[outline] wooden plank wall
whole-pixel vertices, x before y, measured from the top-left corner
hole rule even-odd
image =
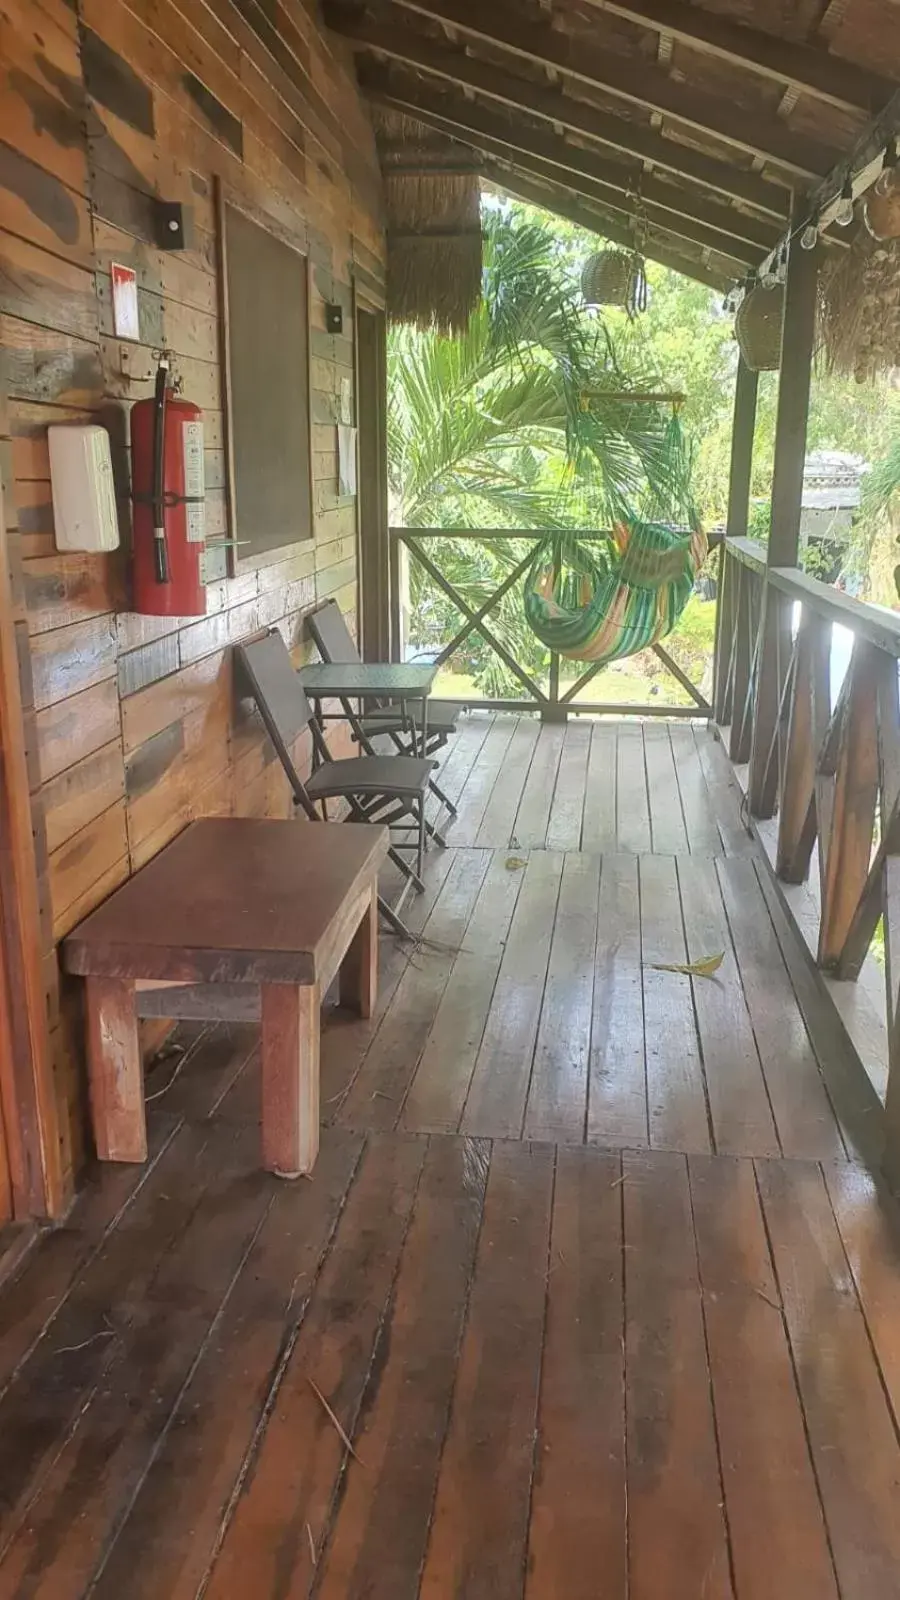
[[[353,284],[378,301],[383,273],[380,181],[371,129],[342,46],[323,33],[307,0],[4,0],[0,13],[0,353],[8,400],[14,534],[30,648],[23,656],[23,698],[28,711],[38,848],[43,856],[45,971],[63,1128],[62,1166],[69,1179],[82,1160],[85,1101],[78,1018],[59,986],[54,946],[76,922],[196,815],[285,815],[289,794],[261,730],[234,706],[229,647],[262,626],[277,624],[294,652],[306,650],[302,617],[313,605],[333,595],[353,621],[356,609],[356,503],[338,496],[335,421],[342,377],[354,378]],[[224,549],[217,552],[207,618],[179,624],[129,613],[127,555],[59,555],[55,549],[46,431],[50,422],[96,418],[111,428],[122,510],[127,518],[127,412],[153,385],[127,376],[112,329],[109,268],[117,260],[138,270],[143,347],[130,347],[149,364],[154,346],[170,346],[187,396],[205,408],[208,534],[225,534],[225,476],[216,266],[214,178],[255,215],[307,248],[310,259],[312,423],[316,539],[286,549],[278,561],[228,579]],[[153,244],[151,198],[186,201],[196,224],[192,249],[162,254]],[[344,307],[344,336],[327,334],[323,306],[332,299]]]

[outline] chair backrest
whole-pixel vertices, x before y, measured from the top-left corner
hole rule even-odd
[[[334,601],[329,601],[320,609],[308,616],[307,625],[324,661],[342,664],[361,661],[359,651],[338,604]]]
[[[283,639],[277,630],[273,629],[266,635],[235,647],[235,659],[238,670],[254,700],[292,788],[295,800],[314,819],[317,814],[294,764],[291,751],[296,739],[313,721],[311,709]]]

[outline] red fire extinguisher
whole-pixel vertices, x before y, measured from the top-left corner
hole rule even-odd
[[[154,398],[137,402],[132,408],[130,421],[132,466],[134,611],[148,615],[181,616],[206,615],[206,600],[204,574],[205,534],[203,427],[201,408],[177,396],[169,385],[169,360],[165,352],[159,359]]]

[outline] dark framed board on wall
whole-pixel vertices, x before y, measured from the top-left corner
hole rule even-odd
[[[218,207],[226,449],[229,511],[230,569],[232,573],[276,559],[283,548],[313,537],[308,264],[306,254],[239,208],[220,187]]]

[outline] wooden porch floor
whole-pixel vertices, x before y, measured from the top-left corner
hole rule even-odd
[[[896,1600],[900,1595],[900,1237],[896,1212],[862,1162],[869,1110],[816,1019],[803,956],[747,838],[723,756],[704,731],[666,724],[544,728],[517,718],[473,719],[460,732],[443,777],[462,802],[449,850],[429,855],[428,890],[410,910],[424,939],[412,952],[384,940],[379,1012],[371,1024],[331,1013],[323,1040],[324,1141],[314,1180],[286,1186],[259,1173],[254,1029],[184,1029],[185,1054],[160,1063],[149,1080],[153,1153],[147,1168],[97,1171],[64,1228],[47,1237],[0,1296],[0,1596],[150,1600],[321,1597],[339,1600]],[[726,958],[713,981],[656,969],[721,951]]]

